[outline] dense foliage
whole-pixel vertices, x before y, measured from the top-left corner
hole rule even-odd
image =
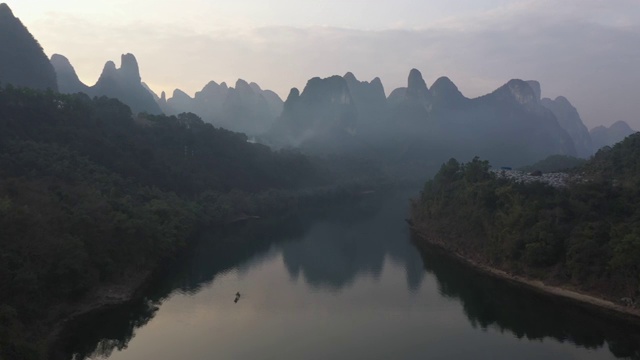
[[[133,275],[154,269],[160,261],[182,247],[199,228],[234,221],[250,215],[265,215],[295,210],[300,204],[344,198],[344,193],[354,193],[354,189],[329,187],[327,179],[309,158],[292,151],[273,152],[268,147],[249,143],[245,135],[213,127],[192,114],[173,116],[132,115],[128,107],[113,99],[88,97],[82,94],[66,95],[7,87],[0,91],[0,358],[39,357],[29,336],[39,326],[45,329],[58,318],[57,305],[79,298],[103,284],[125,282]]]
[[[599,151],[582,169],[583,176],[565,187],[557,188],[538,182],[524,184],[501,178],[490,171],[488,162],[477,159],[462,165],[454,159],[445,164],[434,178],[426,183],[419,199],[414,202],[412,212],[413,220],[420,231],[439,242],[447,249],[506,270],[570,286],[618,301],[622,297],[637,298],[640,293],[640,209],[637,205],[640,199],[640,134],[635,134],[613,147]]]

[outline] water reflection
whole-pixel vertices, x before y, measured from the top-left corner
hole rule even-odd
[[[347,206],[338,207],[327,213],[301,214],[287,219],[255,221],[212,233],[174,262],[146,290],[144,299],[88,317],[68,328],[68,341],[62,347],[62,354],[75,354],[75,358],[172,358],[170,351],[189,352],[193,358],[225,358],[244,359],[267,358],[462,358],[475,359],[480,348],[489,351],[500,348],[505,359],[530,350],[528,358],[568,358],[562,352],[575,352],[580,359],[586,352],[571,345],[547,344],[536,346],[537,340],[549,338],[595,350],[596,354],[586,353],[591,359],[612,357],[600,350],[606,345],[616,357],[639,358],[637,331],[593,316],[577,308],[512,288],[492,279],[487,279],[432,251],[417,251],[410,241],[410,234],[404,221],[409,193],[371,195]],[[141,343],[132,356],[116,351]],[[288,357],[281,356],[278,348],[285,343],[290,347]],[[145,345],[161,355],[148,357]],[[243,293],[240,301],[233,303],[236,291]],[[138,330],[140,334],[137,342],[131,342]],[[525,340],[519,342],[503,333]]]
[[[53,359],[62,358],[71,358],[74,353],[74,359],[84,359],[94,354],[109,358],[114,350],[121,350],[126,348],[133,337],[136,329],[146,325],[154,316],[158,308],[150,301],[135,301],[137,302],[116,307],[100,313],[96,313],[70,325],[66,331],[75,335],[73,344],[62,345],[62,348],[55,349],[49,357]]]
[[[405,193],[390,197],[359,207],[360,211],[349,208],[336,213],[329,219],[315,223],[301,241],[282,244],[282,251],[285,265],[291,276],[296,279],[300,276],[313,287],[338,291],[354,283],[358,276],[373,276],[376,280],[380,277],[386,257],[390,257],[405,268],[408,288],[412,292],[418,289],[424,277],[421,259],[407,241],[402,241],[408,233],[405,222],[408,197]]]
[[[486,329],[494,326],[502,332],[510,332],[520,339],[537,340],[552,338],[562,342],[569,342],[585,348],[596,349],[606,345],[613,355],[620,358],[640,359],[640,335],[638,329],[621,323],[603,319],[598,315],[569,303],[565,300],[552,298],[531,292],[480,274],[443,254],[441,250],[428,246],[420,246],[425,269],[437,277],[440,293],[444,296],[459,299],[472,326]]]
[[[289,241],[302,235],[309,226],[311,217],[296,217],[282,219],[268,220],[233,226],[203,235],[201,240],[157,275],[144,291],[144,297],[129,303],[86,316],[79,320],[69,324],[62,335],[63,341],[52,350],[51,358],[83,359],[97,357],[108,358],[114,350],[121,350],[126,348],[135,335],[135,330],[145,325],[153,318],[162,302],[174,292],[196,294],[200,289],[213,281],[215,277],[249,260],[258,261],[260,256],[265,254],[275,242]]]
[[[420,287],[424,274],[420,257],[408,241],[397,241],[399,235],[406,240],[408,233],[404,221],[409,193],[398,193],[393,195],[377,194],[367,196],[357,202],[333,209],[329,212],[302,214],[285,219],[263,220],[237,225],[208,234],[194,247],[177,259],[148,286],[144,299],[83,318],[68,327],[65,333],[66,342],[57,348],[54,357],[61,357],[60,353],[73,354],[74,359],[109,357],[113,351],[126,348],[135,334],[135,330],[149,322],[165,299],[176,293],[195,295],[214,281],[216,277],[221,276],[231,270],[246,272],[279,254],[293,282],[302,277],[304,282],[314,288],[338,292],[354,283],[361,276],[379,278],[386,256],[405,268],[408,288],[413,291]]]

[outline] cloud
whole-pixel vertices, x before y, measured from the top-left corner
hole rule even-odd
[[[333,27],[299,27],[275,26],[248,28],[197,30],[186,24],[173,22],[162,25],[142,22],[114,25],[55,15],[38,24],[34,33],[49,54],[58,52],[69,57],[84,81],[95,81],[105,61],[119,58],[120,53],[133,52],[139,60],[143,78],[155,90],[173,90],[176,86],[192,94],[211,80],[233,84],[238,77],[274,90],[284,97],[292,86],[302,88],[309,78],[354,72],[358,78],[368,80],[379,75],[388,92],[405,84],[409,69],[420,68],[429,85],[442,75],[449,76],[466,96],[473,97],[488,93],[512,78],[535,79],[542,83],[544,96],[564,95],[576,106],[589,127],[625,120],[640,130],[640,103],[637,98],[640,73],[637,69],[640,53],[640,8],[635,0],[605,1],[595,0],[521,1],[477,14],[448,19],[419,29],[362,30]]]

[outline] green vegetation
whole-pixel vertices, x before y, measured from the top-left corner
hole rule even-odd
[[[434,178],[426,183],[420,197],[412,205],[412,217],[415,225],[420,232],[437,241],[448,250],[504,270],[569,286],[617,301],[623,297],[637,299],[640,293],[640,209],[637,205],[640,201],[640,135],[635,134],[613,147],[601,150],[581,168],[582,178],[565,188],[555,188],[538,182],[525,184],[500,178],[490,171],[488,162],[477,159],[462,165],[454,159],[445,164]]]
[[[0,91],[0,262],[0,359],[42,358],[42,339],[64,312],[60,308],[103,285],[126,282],[132,275],[152,271],[162,260],[175,254],[201,229],[234,221],[250,215],[266,216],[294,211],[300,206],[315,205],[346,198],[363,190],[356,185],[331,186],[333,180],[326,168],[327,164],[292,151],[273,152],[266,146],[248,143],[245,135],[215,128],[191,113],[168,117],[142,114],[134,118],[128,107],[115,100],[102,97],[92,99],[83,94],[63,95],[8,86]]]

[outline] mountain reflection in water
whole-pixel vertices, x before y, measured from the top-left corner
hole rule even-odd
[[[638,359],[638,332],[598,318],[565,303],[539,296],[482,276],[436,252],[426,249],[419,251],[412,245],[405,221],[410,193],[373,194],[354,204],[339,207],[327,213],[303,214],[289,219],[253,221],[210,234],[168,267],[146,290],[144,299],[87,317],[69,327],[62,348],[67,358],[153,359],[190,358],[245,359],[268,358],[288,359],[359,358],[379,359],[466,358],[577,358],[604,359],[622,357]],[[234,296],[239,290],[243,299],[234,304]]]

